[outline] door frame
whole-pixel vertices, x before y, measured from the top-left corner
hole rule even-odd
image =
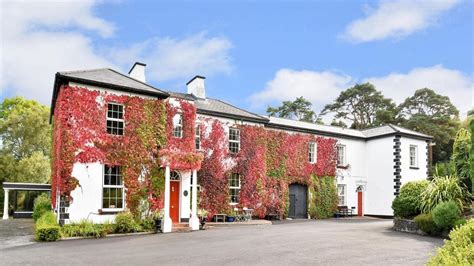
[[[177,223],[180,223],[181,221],[181,196],[182,176],[180,172],[178,171],[172,170],[171,173],[176,173],[178,177],[178,180],[172,180],[170,176],[170,189],[171,187],[171,182],[178,183],[179,183],[178,188],[178,192],[177,190],[178,196],[178,203],[177,201],[178,209],[178,219]],[[171,195],[170,198],[170,207],[169,212],[171,215]],[[170,175],[171,177],[171,174]],[[170,192],[171,194],[171,191]]]

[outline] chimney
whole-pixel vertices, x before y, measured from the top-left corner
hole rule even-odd
[[[205,99],[206,98],[205,91],[205,82],[204,84],[205,77],[197,75],[196,76],[186,83],[187,87],[187,92],[190,94],[192,94],[197,97]]]
[[[129,76],[135,79],[145,83],[146,82],[145,75],[145,70],[146,64],[138,62],[135,62],[128,74],[129,74]]]

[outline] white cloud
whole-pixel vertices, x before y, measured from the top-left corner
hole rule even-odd
[[[147,65],[147,76],[156,81],[172,80],[185,78],[189,79],[198,74],[206,76],[222,73],[230,73],[232,70],[231,58],[229,54],[233,44],[226,38],[222,37],[209,37],[206,33],[202,32],[182,39],[178,39],[169,37],[161,38],[154,38],[141,43],[134,44],[130,47],[123,49],[117,49],[110,51],[115,55],[119,55],[117,59],[119,63],[123,63],[138,60],[151,63]]]
[[[474,105],[474,84],[472,78],[457,70],[445,68],[441,65],[422,68],[415,68],[407,73],[391,73],[384,76],[365,78],[354,78],[350,76],[329,71],[323,71],[319,72],[306,70],[298,71],[290,69],[282,69],[277,71],[274,78],[267,82],[264,89],[250,97],[254,110],[273,104],[279,105],[282,101],[289,100],[293,100],[297,97],[302,96],[312,102],[315,111],[319,112],[327,104],[333,102],[342,91],[352,86],[356,83],[370,82],[376,86],[376,89],[381,91],[385,97],[391,98],[398,104],[402,102],[408,97],[412,96],[417,89],[430,88],[439,94],[449,97],[452,103],[460,110],[462,117],[465,117],[467,113]],[[325,122],[330,122],[331,116],[325,117]]]
[[[368,8],[367,17],[352,21],[346,28],[343,37],[349,40],[357,42],[366,42],[379,40],[396,37],[403,37],[411,34],[415,32],[426,28],[435,23],[442,13],[454,7],[459,1],[457,0],[434,0],[430,1],[422,0],[399,0],[395,1],[381,1],[376,9]]]
[[[269,103],[278,101],[278,103],[285,100],[293,100],[297,97],[302,96],[313,103],[314,110],[319,112],[326,104],[334,100],[341,91],[349,87],[352,83],[352,78],[346,75],[330,71],[324,71],[320,72],[304,70],[280,69],[276,73],[274,78],[267,82],[264,90],[251,96],[252,105],[256,108],[264,106]]]
[[[380,77],[373,77],[363,80],[370,82],[375,85],[377,89],[382,91],[385,96],[391,98],[397,103],[401,103],[408,97],[413,95],[415,90],[425,88],[429,88],[441,95],[448,96],[453,104],[459,109],[462,116],[466,116],[467,111],[474,107],[474,82],[470,77],[457,70],[446,68],[441,65],[421,68],[415,68],[407,73],[392,73],[388,75]]]
[[[53,84],[54,75],[57,71],[93,68],[97,67],[114,66],[108,60],[94,51],[91,38],[81,31],[88,31],[92,33],[97,33],[102,36],[109,36],[113,34],[115,28],[112,24],[93,15],[94,2],[90,1],[46,2],[23,1],[19,2],[8,1],[1,4],[1,18],[2,22],[1,31],[2,37],[0,60],[0,87],[9,89],[8,94],[18,95],[37,100],[49,106]]]

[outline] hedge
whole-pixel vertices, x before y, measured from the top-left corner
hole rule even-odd
[[[47,241],[45,242],[55,241],[59,239],[60,237],[60,226],[57,224],[56,219],[56,215],[51,211],[47,211],[37,220],[35,230],[35,239],[38,241]]]

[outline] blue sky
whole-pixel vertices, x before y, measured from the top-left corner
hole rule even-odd
[[[155,1],[143,2],[137,1],[46,3],[26,3],[2,2],[2,17],[1,78],[2,98],[18,95],[36,99],[49,106],[54,75],[58,71],[110,67],[126,72],[135,61],[147,63],[147,81],[160,88],[177,91],[185,91],[185,82],[197,74],[206,76],[206,88],[208,97],[219,98],[258,113],[264,113],[266,106],[303,96],[312,101],[316,112],[336,97],[340,91],[360,82],[370,81],[387,96],[399,102],[413,94],[416,88],[429,87],[450,98],[463,114],[473,106],[473,5],[471,1],[273,1]]]

